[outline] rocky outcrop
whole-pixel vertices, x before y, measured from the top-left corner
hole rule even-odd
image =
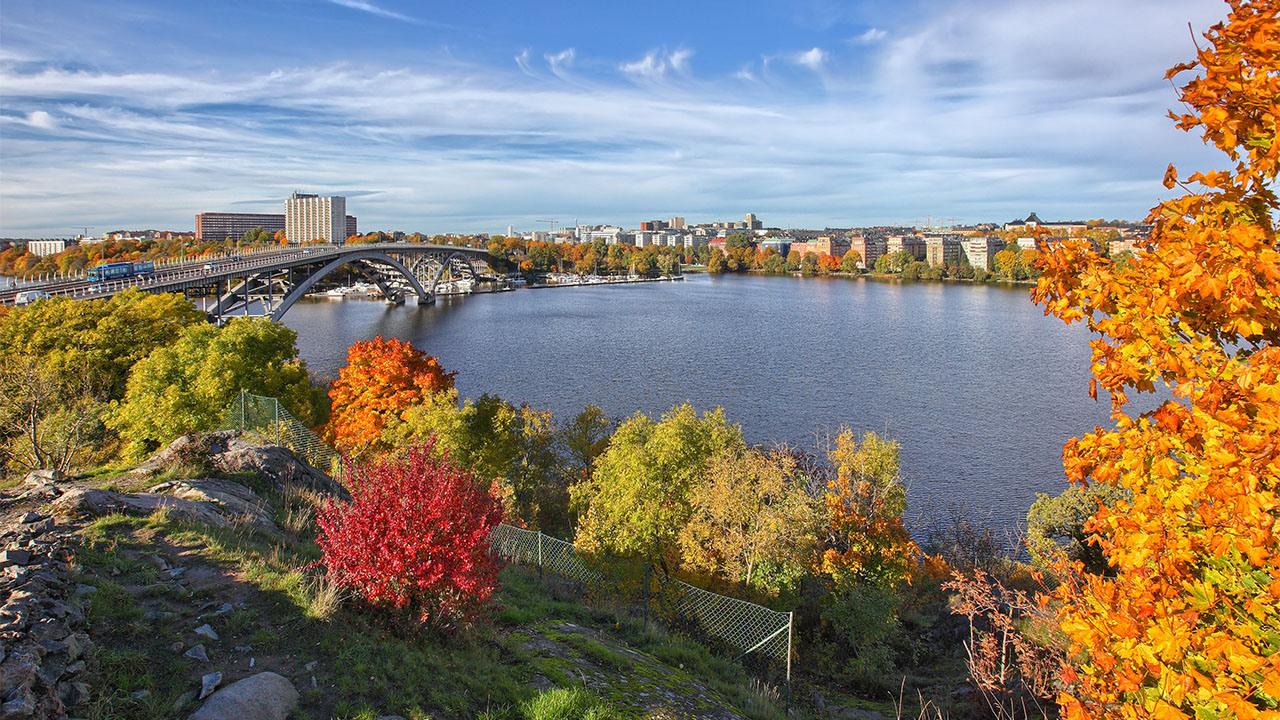
[[[266,532],[274,532],[278,530],[271,518],[271,508],[265,501],[245,486],[233,481],[218,479],[191,479],[163,483],[149,489],[149,493],[170,495],[178,499],[215,506],[217,513],[237,524],[247,525]]]
[[[70,549],[52,519],[32,511],[25,511],[5,524],[0,532],[0,539],[5,549],[0,555],[0,689],[0,718],[65,718],[66,709],[88,700],[89,686],[79,679],[91,644],[85,630],[84,613],[75,597],[76,591],[69,564]],[[27,488],[41,488],[50,479],[28,476]]]
[[[300,460],[286,448],[255,444],[243,438],[240,431],[230,430],[190,434],[177,439],[135,469],[132,474],[153,477],[176,465],[193,466],[207,470],[209,474],[227,474],[252,473],[271,483],[276,491],[283,491],[290,486],[301,487],[324,494],[346,496],[346,491],[326,474]]]
[[[282,676],[272,672],[262,672],[242,679],[213,693],[196,712],[189,716],[188,720],[285,720],[296,706],[299,700],[299,694],[290,681]]]

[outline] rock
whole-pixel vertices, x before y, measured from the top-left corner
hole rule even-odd
[[[188,720],[285,720],[297,705],[300,696],[290,681],[276,673],[264,672],[244,678],[214,693]]]
[[[187,571],[187,568],[179,566],[167,569],[166,574],[172,579],[177,579]]]
[[[201,689],[197,698],[202,700],[211,695],[222,681],[222,672],[215,671],[204,675],[201,679]]]
[[[251,490],[239,483],[228,480],[202,478],[169,482],[150,488],[150,493],[165,493],[187,500],[212,504],[223,515],[233,522],[248,525],[271,534],[280,532],[273,521],[271,507]]]
[[[39,514],[32,511],[27,511],[17,520],[21,524],[28,524],[33,523],[44,518]]]
[[[11,549],[0,552],[0,565],[13,565],[26,566],[30,561],[32,556],[29,551],[18,549]]]
[[[139,516],[146,516],[163,509],[176,519],[202,523],[218,527],[231,527],[231,522],[221,514],[212,503],[191,501],[166,495],[139,493],[121,493],[113,491],[82,487],[75,487],[68,490],[51,505],[56,516],[69,518],[96,517],[118,513]]]
[[[203,637],[205,637],[211,640],[218,640],[220,635],[207,623],[195,629],[194,633]]]
[[[144,700],[150,697],[151,694],[149,690],[142,689],[130,693],[129,698],[136,700]]]
[[[9,718],[25,718],[34,716],[36,708],[35,700],[29,691],[20,691],[16,696],[0,705],[0,717]]]
[[[256,659],[254,657],[250,657],[248,662],[248,666],[250,669],[254,668],[256,663]]]
[[[172,708],[174,712],[179,712],[188,705],[196,700],[196,691],[186,691],[176,698],[173,704]]]
[[[312,661],[304,664],[304,671],[309,672],[313,671],[317,665],[317,661]]]
[[[210,662],[203,644],[198,644],[184,652],[184,657],[193,659],[203,663]]]
[[[242,439],[240,431],[218,431],[186,435],[175,440],[166,448],[158,452],[132,472],[147,477],[155,476],[174,464],[202,466],[221,474],[254,473],[272,482],[278,492],[291,485],[345,498],[350,497],[342,487],[323,472],[298,459],[287,449],[274,446],[259,446]]]
[[[74,592],[76,596],[90,596],[98,592],[97,587],[85,584],[77,584]]]
[[[228,614],[234,610],[233,606],[229,603],[224,602],[211,614],[216,617]]]
[[[24,484],[29,484],[35,482],[59,482],[65,479],[64,472],[54,469],[41,469],[29,472],[24,479]]]

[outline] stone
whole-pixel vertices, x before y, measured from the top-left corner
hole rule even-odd
[[[242,679],[217,691],[195,712],[189,716],[187,720],[285,720],[297,705],[300,695],[289,680],[273,672],[262,672]]]
[[[304,669],[306,672],[310,672],[314,670],[317,665],[317,661],[312,661],[304,664]]]
[[[98,589],[94,586],[85,584],[77,584],[73,593],[77,596],[90,596],[97,593]]]
[[[144,700],[150,697],[151,694],[149,690],[145,689],[141,689],[130,693],[129,698],[136,700]]]
[[[179,566],[173,567],[167,570],[166,573],[171,579],[177,579],[187,571],[187,568]]]
[[[26,550],[16,549],[11,549],[0,552],[0,564],[24,566],[30,562],[32,556],[30,552]]]
[[[84,656],[87,651],[92,647],[92,642],[86,633],[81,632],[77,632],[66,637],[63,641],[66,647],[67,659],[73,661]]]
[[[24,690],[17,693],[9,700],[0,705],[0,717],[9,718],[20,718],[31,717],[34,715],[36,708],[35,700],[29,691]]]
[[[278,529],[273,520],[271,507],[251,490],[239,483],[229,480],[205,478],[167,482],[150,489],[150,493],[165,493],[181,499],[209,504],[215,507],[222,515],[235,524],[246,525],[267,533],[279,533]]]
[[[223,602],[212,614],[216,617],[228,614],[233,611],[233,607],[231,603],[227,603]]]
[[[256,659],[254,657],[250,657],[248,662],[248,666],[250,669],[254,668],[256,663]]]
[[[201,679],[201,689],[198,695],[198,699],[202,700],[208,697],[214,692],[221,682],[222,678],[222,672],[215,671],[204,675]]]
[[[194,633],[201,636],[215,641],[219,639],[218,633],[207,623],[195,629]]]
[[[226,528],[231,527],[231,522],[221,514],[213,504],[188,500],[167,495],[159,495],[144,493],[123,493],[95,488],[75,487],[68,490],[50,505],[55,515],[68,518],[97,517],[118,513],[136,516],[147,516],[164,509],[175,519]]]
[[[44,518],[39,514],[32,511],[27,511],[17,520],[21,524],[28,524],[33,523]]]
[[[203,663],[208,663],[209,661],[206,650],[203,644],[198,644],[184,652],[184,657],[193,659]]]
[[[175,713],[180,711],[188,705],[196,700],[196,691],[186,691],[176,698],[173,704],[172,708]]]

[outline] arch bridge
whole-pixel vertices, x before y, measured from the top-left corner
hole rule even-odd
[[[420,304],[432,304],[442,283],[466,279],[476,282],[486,274],[492,275],[491,255],[484,249],[455,246],[405,243],[387,243],[362,245],[293,247],[213,259],[201,259],[164,266],[152,275],[99,282],[77,279],[20,288],[24,291],[38,290],[49,294],[83,299],[106,298],[129,288],[155,293],[174,292],[217,299],[206,308],[211,320],[219,323],[233,316],[256,314],[278,320],[300,299],[336,273],[349,270],[377,286],[389,302],[399,303],[412,293]],[[0,293],[0,302],[13,303],[17,290]]]

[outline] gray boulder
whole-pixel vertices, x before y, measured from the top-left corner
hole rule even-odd
[[[242,679],[223,688],[212,694],[197,711],[190,715],[188,720],[285,720],[297,705],[300,696],[289,680],[273,672],[263,672]]]
[[[302,461],[286,448],[276,446],[255,444],[245,439],[240,431],[228,430],[190,434],[177,439],[135,469],[131,473],[151,477],[176,464],[192,465],[205,468],[215,474],[254,473],[272,483],[278,492],[291,485],[323,493],[346,497],[346,491],[326,474]]]
[[[273,533],[279,531],[271,518],[272,511],[268,504],[245,486],[230,480],[203,478],[168,482],[150,488],[148,492],[158,494],[168,494],[185,500],[211,504],[224,516],[235,523],[249,525],[259,530]]]
[[[202,523],[219,527],[230,527],[233,523],[219,512],[217,506],[208,502],[201,502],[165,495],[138,493],[127,493],[84,487],[75,487],[69,489],[51,505],[55,516],[67,518],[96,517],[116,513],[139,516],[146,516],[164,508],[176,519]]]

